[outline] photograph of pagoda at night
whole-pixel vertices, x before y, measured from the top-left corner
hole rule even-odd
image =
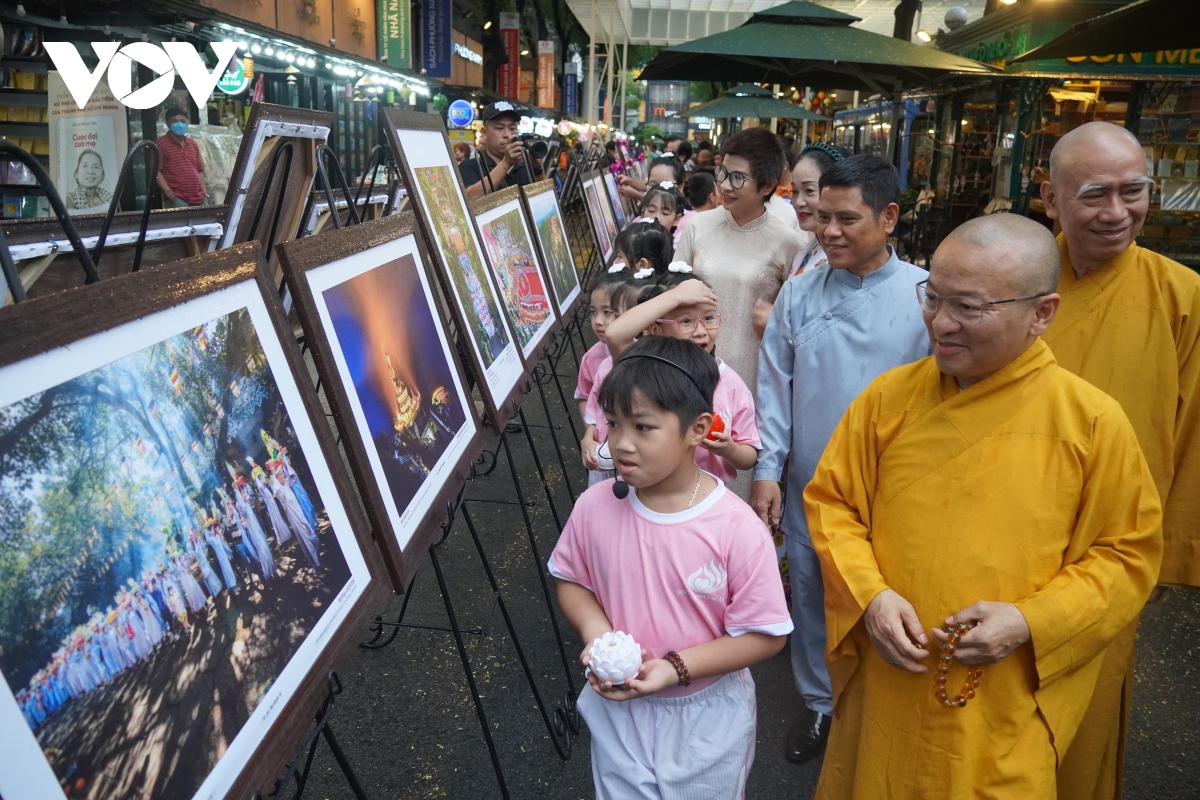
[[[454,368],[445,349],[437,346],[438,330],[413,257],[407,255],[323,291],[339,348],[353,381],[353,395],[360,405],[396,507],[401,513],[411,502],[466,420],[462,399],[455,392]]]

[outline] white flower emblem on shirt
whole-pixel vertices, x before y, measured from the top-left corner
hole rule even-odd
[[[724,588],[727,582],[727,572],[725,567],[714,560],[707,564],[703,565],[688,577],[687,582],[689,587],[697,594],[714,594]]]

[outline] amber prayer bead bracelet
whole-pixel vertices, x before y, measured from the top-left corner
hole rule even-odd
[[[941,645],[941,651],[935,677],[935,697],[948,708],[964,708],[967,701],[975,697],[975,691],[978,687],[982,669],[976,665],[968,665],[967,676],[962,689],[956,697],[948,697],[946,690],[946,683],[950,667],[953,662],[953,655],[963,635],[974,627],[974,623],[959,623],[955,625],[946,625],[942,628],[949,636],[949,640]]]

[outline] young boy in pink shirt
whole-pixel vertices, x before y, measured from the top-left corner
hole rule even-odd
[[[710,353],[714,351],[721,321],[715,292],[702,281],[695,279],[690,266],[683,262],[672,262],[667,275],[659,282],[658,291],[614,320],[607,331],[607,339],[614,358],[618,357],[643,330],[659,335],[690,341]],[[753,396],[742,378],[718,358],[719,381],[714,394],[713,409],[721,421],[696,451],[696,463],[728,484],[736,480],[738,470],[751,470],[756,465],[761,444],[757,428]],[[588,415],[594,414],[590,399]]]
[[[597,800],[629,800],[633,798],[696,797],[733,800],[742,797],[754,754],[756,722],[755,688],[748,667],[779,652],[792,628],[768,530],[746,504],[695,462],[695,451],[712,426],[712,397],[720,376],[714,360],[701,349],[670,337],[646,336],[619,358],[599,394],[609,422],[609,445],[623,485],[613,480],[589,488],[579,499],[548,564],[557,580],[559,605],[586,645],[580,661],[587,666],[592,641],[613,630],[625,631],[641,646],[643,662],[636,675],[619,686],[590,673],[577,705],[591,732],[594,782]]]

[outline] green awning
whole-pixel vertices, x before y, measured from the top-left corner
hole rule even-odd
[[[752,95],[745,94],[735,95],[737,89],[727,92],[724,96],[691,108],[681,115],[690,118],[700,117],[717,118],[744,118],[748,117],[794,119],[826,122],[827,118],[814,113],[805,108],[774,97],[771,93],[758,87],[754,87],[763,93]]]
[[[1077,24],[1056,38],[1015,58],[1014,63],[1052,59],[1164,51],[1200,48],[1200,0],[1142,0]]]
[[[849,26],[857,19],[808,2],[791,2],[757,14],[738,28],[661,50],[641,73],[640,80],[660,79],[723,82],[737,81],[859,89],[891,94],[897,85],[914,86],[954,74],[986,75],[999,74],[995,68],[929,47],[925,47]]]

